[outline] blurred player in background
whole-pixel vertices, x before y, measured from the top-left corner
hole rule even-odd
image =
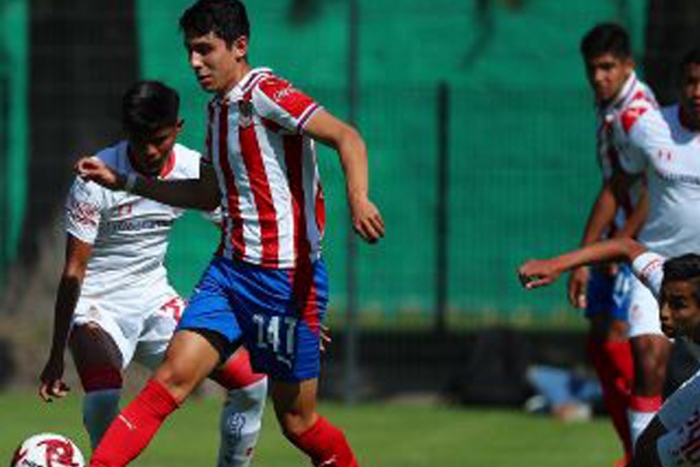
[[[621,176],[619,146],[613,128],[613,121],[626,117],[627,113],[638,99],[653,100],[652,92],[636,77],[628,33],[619,25],[606,23],[598,25],[588,32],[581,41],[581,50],[589,82],[595,94],[597,121],[597,157],[603,180],[585,228],[581,244],[587,245],[604,238],[633,236],[637,233],[646,215],[646,201],[644,181],[640,176],[634,183],[620,188],[615,179]],[[568,289],[569,300],[574,307],[585,308],[590,324],[588,346],[589,354],[602,385],[605,403],[628,459],[632,452],[630,423],[640,431],[643,427],[646,410],[656,411],[660,402],[660,390],[663,379],[657,381],[649,378],[645,365],[636,365],[638,386],[633,392],[633,363],[628,334],[628,311],[630,304],[631,274],[627,265],[609,264],[592,268],[583,267],[575,269],[570,275]],[[647,341],[646,335],[635,335],[636,340]],[[652,396],[653,404],[649,404],[648,396]]]
[[[700,252],[700,143],[699,137],[700,132],[700,48],[696,48],[685,54],[679,70],[679,103],[665,108],[659,111],[650,103],[641,103],[635,107],[635,118],[618,122],[615,131],[626,134],[627,138],[621,159],[622,167],[629,173],[646,173],[648,178],[649,213],[647,221],[639,234],[639,241],[647,248],[665,257],[679,257],[686,254]],[[695,415],[687,425],[678,429],[686,433],[688,442],[674,453],[684,458],[683,463],[666,463],[662,465],[700,465],[700,450],[695,450],[700,444],[700,425]],[[659,307],[653,294],[638,280],[633,303],[638,303],[638,313],[645,315],[646,320],[659,319]],[[642,438],[657,436],[659,427],[657,423]],[[677,426],[675,419],[667,424],[661,417],[665,427],[671,430]],[[700,407],[695,406],[696,414],[700,411]],[[697,335],[693,333],[693,339],[697,341]],[[697,402],[699,395],[693,396]],[[647,462],[642,459],[634,462]]]
[[[125,190],[178,206],[210,209],[221,204],[224,214],[221,245],[193,294],[163,362],[143,390],[110,427],[91,459],[91,466],[123,466],[143,450],[165,418],[174,411],[212,370],[243,342],[249,351],[254,369],[269,375],[276,414],[284,435],[319,467],[353,467],[359,465],[342,431],[316,413],[316,394],[320,366],[319,339],[328,299],[328,281],[319,246],[324,230],[323,200],[313,139],[337,149],[345,175],[347,196],[355,230],[366,241],[375,242],[384,236],[384,223],[378,210],[368,197],[368,165],[365,145],[359,134],[267,68],[252,68],[248,61],[249,25],[244,5],[236,0],[199,0],[180,17],[190,64],[202,88],[215,94],[208,109],[208,149],[197,180],[160,182],[113,170],[93,159],[82,159],[77,166],[80,174],[115,190]]]
[[[605,241],[587,246],[551,259],[526,261],[518,270],[522,283],[526,288],[531,289],[551,284],[565,271],[588,264],[623,259],[631,264],[634,273],[660,303],[660,319],[663,331],[667,336],[687,339],[690,348],[696,355],[700,354],[700,272],[700,255],[691,253],[667,260],[660,255],[647,251],[642,244],[628,238]],[[698,371],[666,400],[637,442],[634,455],[629,467],[679,467],[700,465],[700,375]]]
[[[154,369],[162,360],[186,304],[169,283],[164,263],[169,233],[175,221],[184,211],[133,194],[113,192],[78,177],[73,184],[66,206],[67,240],[65,264],[56,299],[53,341],[49,358],[41,376],[40,396],[47,401],[65,396],[68,389],[63,380],[65,347],[69,344],[85,393],[83,404],[83,419],[94,449],[116,415],[123,383],[123,370],[134,360]],[[184,122],[178,118],[179,98],[175,91],[159,82],[142,80],[129,88],[123,97],[122,116],[127,139],[98,153],[96,159],[122,173],[138,175],[148,179],[171,180],[197,178],[199,174],[200,154],[175,143]],[[248,466],[259,433],[267,386],[265,375],[252,373],[247,352],[241,348],[213,377],[230,390],[220,420],[221,442],[218,466]]]

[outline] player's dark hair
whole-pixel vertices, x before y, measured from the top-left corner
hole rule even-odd
[[[582,39],[580,45],[581,53],[586,61],[605,54],[610,54],[619,59],[628,59],[632,57],[632,53],[629,36],[626,30],[618,24],[614,23],[601,23],[592,28]]]
[[[700,64],[700,47],[694,47],[686,52],[683,56],[679,65],[679,74],[682,76],[688,66],[692,64]]]
[[[179,96],[176,91],[160,81],[143,80],[138,81],[128,88],[122,99],[122,121],[124,129],[128,132],[136,134],[149,134],[165,127],[174,125],[178,122],[179,106]]]
[[[691,253],[666,260],[663,265],[664,279],[664,283],[674,281],[686,281],[691,283],[694,287],[693,296],[697,303],[700,304],[700,255]]]
[[[230,46],[241,36],[250,37],[250,26],[244,4],[238,0],[199,0],[185,11],[182,15],[179,22],[182,31],[186,37],[198,37],[206,35],[212,32]]]

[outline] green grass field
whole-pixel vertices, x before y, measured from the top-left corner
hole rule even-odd
[[[619,454],[616,440],[606,418],[586,423],[566,424],[540,416],[534,416],[512,411],[494,411],[414,404],[366,404],[350,407],[325,402],[321,407],[322,412],[344,428],[359,457],[361,465],[368,467],[559,467],[611,466]],[[216,396],[190,402],[170,419],[149,448],[133,465],[148,467],[185,467],[214,466],[217,443],[216,421],[218,417],[219,400]],[[80,424],[79,397],[72,395],[65,401],[43,404],[29,390],[28,393],[0,394],[0,465],[4,464],[19,441],[28,435],[43,431],[52,431],[71,436],[87,454],[88,445]],[[285,441],[278,432],[272,412],[268,410],[254,465],[261,467],[305,467],[311,465]]]

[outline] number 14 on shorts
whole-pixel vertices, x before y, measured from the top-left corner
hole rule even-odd
[[[263,349],[271,349],[275,355],[277,359],[291,368],[296,344],[295,339],[298,319],[292,317],[268,316],[261,314],[254,314],[252,318],[257,327],[257,332],[256,347]]]

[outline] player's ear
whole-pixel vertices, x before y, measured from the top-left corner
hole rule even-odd
[[[182,131],[184,127],[184,123],[185,123],[184,119],[179,119],[176,124],[176,131],[178,136]]]
[[[247,56],[248,46],[248,37],[242,35],[237,38],[233,43],[233,48],[237,53],[238,58],[244,58]]]

